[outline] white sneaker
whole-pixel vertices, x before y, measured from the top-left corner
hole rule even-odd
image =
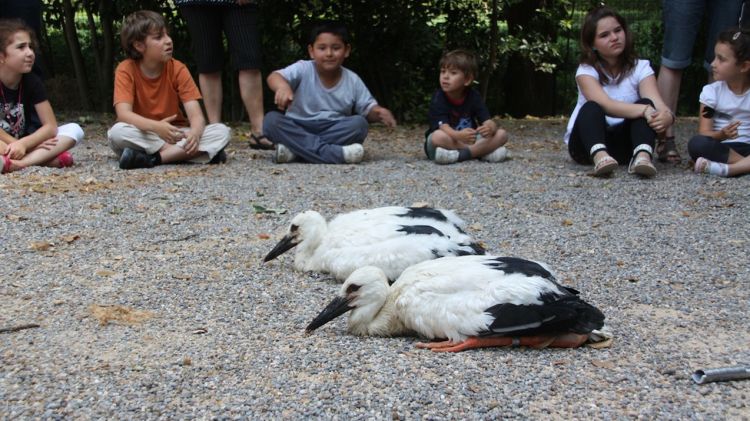
[[[481,160],[494,163],[501,162],[505,161],[508,157],[508,152],[506,147],[502,146],[492,152],[480,158]]]
[[[364,156],[364,149],[362,145],[363,144],[356,143],[348,145],[342,147],[343,154],[345,162],[349,164],[353,164],[358,163],[362,161]]]
[[[459,150],[448,150],[437,146],[435,154],[435,162],[438,164],[452,164],[458,161],[459,155]]]
[[[295,154],[290,150],[279,142],[276,146],[274,158],[274,162],[279,164],[282,163],[288,163],[293,161],[297,158]]]

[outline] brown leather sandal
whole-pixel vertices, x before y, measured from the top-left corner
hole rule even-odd
[[[257,135],[251,132],[249,135],[249,146],[251,149],[266,150],[275,150],[275,145],[264,135]]]
[[[675,140],[674,136],[670,136],[658,141],[658,143],[655,148],[658,160],[664,163],[668,162],[674,164],[678,164],[681,162],[681,158],[676,148]]]

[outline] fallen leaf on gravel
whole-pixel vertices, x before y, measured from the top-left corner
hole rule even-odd
[[[288,211],[285,209],[281,209],[267,208],[261,205],[253,204],[252,203],[253,210],[255,214],[264,213],[284,214]]]
[[[175,279],[184,280],[189,280],[193,277],[191,275],[187,274],[174,274],[171,276]]]
[[[77,240],[81,238],[79,235],[75,234],[71,235],[62,237],[63,241],[70,244]]]
[[[181,364],[183,366],[188,366],[192,365],[192,361],[190,357],[184,357]]]
[[[591,363],[595,366],[599,368],[611,369],[615,368],[615,364],[610,361],[596,360],[592,360]]]
[[[587,346],[594,349],[602,349],[611,347],[613,340],[612,338],[599,342],[591,343],[585,345]]]
[[[683,217],[689,217],[692,215],[687,211],[682,211],[681,213]]]
[[[28,218],[23,216],[8,214],[5,218],[13,222],[16,222],[28,220]]]
[[[265,240],[270,239],[270,235],[268,234],[262,233],[257,235],[258,238],[261,239]]]
[[[573,225],[573,221],[569,219],[566,219],[562,221],[562,225],[565,226],[569,226]]]
[[[94,273],[99,276],[111,276],[115,275],[115,272],[108,270],[98,270]]]
[[[426,202],[416,202],[412,204],[411,207],[418,208],[423,208],[431,206]]]
[[[133,309],[132,308],[120,305],[101,305],[93,304],[88,308],[94,318],[98,320],[101,326],[104,326],[110,323],[121,324],[128,324],[130,325],[142,322],[155,316],[152,312]]]
[[[31,242],[30,244],[30,248],[36,251],[46,251],[54,247],[54,244],[50,242],[46,241],[39,241],[35,242]]]
[[[473,194],[471,192],[467,191],[466,190],[465,194],[467,198],[467,199],[471,200],[473,198]]]

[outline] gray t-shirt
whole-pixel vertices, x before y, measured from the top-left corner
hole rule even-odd
[[[365,116],[376,106],[377,102],[357,74],[350,70],[342,67],[343,72],[340,81],[332,88],[325,88],[320,81],[313,60],[301,60],[278,71],[290,85],[294,93],[294,99],[286,112],[286,116],[299,120],[336,120],[355,114]]]

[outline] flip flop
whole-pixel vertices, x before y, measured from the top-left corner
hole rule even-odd
[[[275,150],[275,145],[264,135],[255,135],[254,133],[250,133],[249,144],[250,149],[265,150]],[[261,142],[265,139],[268,143]]]

